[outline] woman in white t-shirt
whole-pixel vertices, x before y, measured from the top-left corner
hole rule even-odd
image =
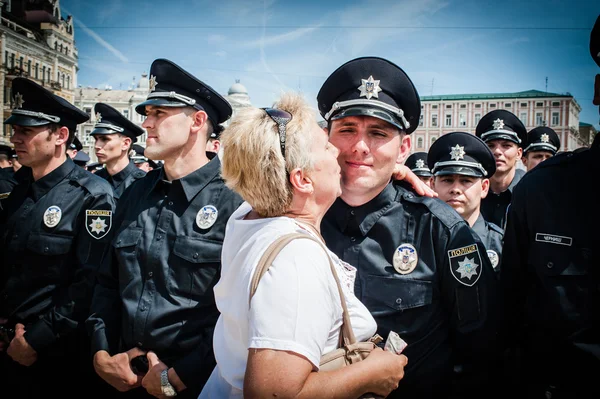
[[[268,246],[279,237],[290,232],[302,232],[320,239],[319,227],[324,214],[341,193],[340,168],[337,161],[338,151],[328,140],[327,133],[318,126],[313,109],[297,94],[285,94],[273,109],[248,108],[238,112],[222,135],[222,173],[227,185],[242,196],[246,202],[229,218],[223,245],[221,277],[214,290],[217,307],[221,313],[215,329],[213,345],[217,364],[199,398],[260,398],[265,397],[356,398],[367,392],[385,396],[397,387],[407,361],[407,357],[375,349],[366,360],[335,371],[318,371],[321,356],[337,347],[342,319],[341,299],[329,263],[331,257],[341,283],[356,338],[360,341],[368,340],[376,331],[376,324],[369,312],[353,293],[355,268],[343,262],[316,242],[309,240],[294,240],[283,248],[261,280],[250,304],[248,300],[252,278],[260,258]]]

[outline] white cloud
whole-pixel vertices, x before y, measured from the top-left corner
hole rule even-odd
[[[219,51],[215,52],[215,55],[219,57],[223,58],[227,56],[227,52],[223,51]]]

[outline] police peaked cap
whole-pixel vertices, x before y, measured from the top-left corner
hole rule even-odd
[[[456,174],[469,176],[490,178],[496,171],[495,159],[488,145],[481,139],[470,133],[460,131],[448,133],[443,135],[434,142],[429,149],[427,161],[429,167],[435,176],[451,175]]]
[[[529,151],[546,151],[551,152],[554,156],[560,147],[560,141],[559,137],[556,132],[552,129],[548,127],[543,126],[541,127],[537,127],[531,130],[528,134],[528,144],[524,151],[525,154]]]
[[[417,176],[430,177],[432,176],[431,170],[429,168],[427,163],[427,159],[428,153],[426,152],[415,152],[409,156],[406,160],[404,164]]]
[[[78,164],[82,164],[85,165],[90,159],[89,155],[83,151],[78,151],[74,158],[73,159],[74,162]]]
[[[209,86],[196,78],[182,68],[167,59],[157,59],[152,64],[150,70],[150,93],[145,101],[135,107],[139,114],[146,115],[145,106],[184,107],[190,106],[198,110],[204,110],[214,126],[224,122],[232,116],[232,108],[229,102]]]
[[[506,110],[494,110],[483,116],[476,127],[476,136],[487,142],[493,140],[508,140],[514,142],[524,149],[527,141],[527,131],[525,127],[518,117],[512,113]]]
[[[94,170],[100,170],[104,168],[104,165],[100,163],[96,162],[95,163],[91,163],[86,165],[86,169],[89,171]]]
[[[68,148],[72,150],[74,150],[81,151],[83,148],[83,146],[77,136],[73,136],[73,141],[69,144]]]
[[[148,162],[153,168],[157,168],[157,163],[150,159],[145,156],[145,148],[142,146],[138,144],[133,144],[132,149],[130,153],[130,158],[134,164],[140,164],[138,163]]]
[[[393,63],[385,59],[377,57],[362,57],[350,61],[341,66],[329,76],[321,88],[317,96],[318,106],[321,116],[328,122],[350,116],[369,116],[381,119],[397,127],[408,134],[412,133],[418,126],[421,109],[420,98],[415,87],[410,79],[402,69]]]
[[[35,82],[29,79],[17,77],[12,81],[13,105],[14,107],[12,111],[11,116],[4,121],[5,124],[24,126],[41,126],[54,123],[59,125],[68,127],[70,132],[74,132],[77,125],[86,121],[90,118],[86,113],[64,99],[54,94]]]
[[[590,34],[590,53],[595,63],[600,67],[600,16],[598,16]]]
[[[95,114],[99,117],[93,131],[89,134],[91,135],[121,134],[130,138],[135,142],[137,141],[137,137],[144,133],[144,129],[143,129],[128,119],[120,112],[109,105],[102,103],[95,103],[94,110]]]
[[[7,145],[0,145],[0,154],[4,154],[8,157],[11,157],[14,150],[13,149],[13,148]]]
[[[220,139],[220,136],[224,128],[222,125],[215,125],[213,131],[210,136],[211,139]]]

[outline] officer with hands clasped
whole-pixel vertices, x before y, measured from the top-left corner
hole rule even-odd
[[[99,162],[105,165],[104,169],[97,171],[96,175],[107,180],[113,188],[115,197],[118,200],[126,189],[135,181],[145,176],[145,172],[137,168],[129,158],[129,153],[138,136],[143,134],[144,130],[129,120],[117,110],[109,105],[102,103],[96,103],[94,109],[97,123],[90,134],[95,140],[95,152]]]
[[[16,174],[18,183],[3,204],[4,209],[0,214],[0,240],[2,247],[0,277],[0,321],[4,342],[0,344],[0,378],[1,396],[6,398],[81,397],[82,393],[77,388],[65,386],[67,380],[94,391],[94,383],[101,382],[93,372],[89,356],[89,342],[84,323],[88,315],[96,269],[90,263],[101,257],[111,231],[114,202],[111,188],[106,182],[74,164],[66,153],[66,148],[73,138],[77,125],[89,119],[86,113],[32,81],[24,78],[15,78],[12,83],[15,107],[5,123],[13,126],[12,142],[23,166]]]
[[[481,201],[488,194],[489,186],[489,177],[495,173],[496,167],[494,157],[491,151],[483,141],[472,134],[464,132],[452,132],[444,135],[434,142],[428,153],[428,165],[432,169],[434,176],[432,188],[438,193],[438,198],[445,202],[457,211],[467,222],[484,243],[487,254],[494,269],[499,272],[503,241],[503,230],[494,224],[486,221],[481,214],[480,209]]]
[[[228,218],[242,202],[241,198],[226,187],[221,177],[219,156],[209,160],[205,152],[207,139],[216,125],[224,122],[233,114],[230,104],[214,90],[169,60],[156,59],[150,69],[150,93],[145,101],[136,107],[137,112],[147,117],[142,126],[149,132],[144,154],[149,158],[164,160],[164,166],[151,172],[130,186],[119,200],[115,216],[116,229],[101,265],[87,328],[91,336],[94,368],[101,377],[119,391],[129,391],[128,397],[175,396],[196,399],[216,364],[212,347],[214,329],[219,313],[215,304],[213,289],[219,278],[222,243]],[[144,356],[149,368],[144,371]]]
[[[419,196],[404,182],[392,181],[393,169],[409,155],[411,143],[410,135],[418,125],[420,110],[420,98],[412,82],[402,69],[388,60],[375,57],[365,57],[348,61],[331,74],[318,93],[318,106],[321,114],[328,124],[330,142],[338,148],[342,177],[342,193],[327,213],[322,223],[322,233],[329,248],[343,260],[357,267],[355,293],[376,318],[379,335],[386,337],[391,330],[397,332],[409,344],[403,353],[409,358],[404,379],[390,397],[405,398],[444,398],[450,395],[453,364],[465,364],[465,378],[469,378],[470,390],[467,397],[487,394],[485,375],[496,333],[496,278],[482,243],[463,218],[439,199]]]

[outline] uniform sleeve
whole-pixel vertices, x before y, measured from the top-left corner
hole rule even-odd
[[[101,258],[108,241],[108,234],[102,234],[110,231],[112,224],[112,215],[115,205],[112,193],[106,192],[95,195],[86,195],[75,224],[76,228],[73,245],[71,252],[72,264],[70,268],[71,273],[69,277],[71,283],[66,290],[60,292],[60,297],[55,301],[55,305],[38,320],[31,325],[26,332],[25,337],[32,347],[37,351],[51,344],[60,337],[76,329],[81,329],[89,313],[91,300],[97,268],[97,260]],[[86,225],[91,224],[94,218],[97,224],[92,227]]]
[[[451,230],[449,239],[440,263],[442,268],[441,273],[444,300],[450,308],[454,359],[455,364],[460,364],[465,368],[461,378],[473,394],[485,389],[486,379],[497,356],[498,282],[484,246],[478,237],[466,223],[460,223]]]
[[[112,243],[113,239],[119,232],[123,219],[127,202],[120,201],[115,213],[114,225],[109,234],[103,253],[100,258],[95,285],[90,308],[90,314],[86,322],[86,327],[91,340],[91,355],[101,350],[105,350],[111,354],[117,354],[121,331],[121,299],[119,291],[119,283],[118,264]]]

